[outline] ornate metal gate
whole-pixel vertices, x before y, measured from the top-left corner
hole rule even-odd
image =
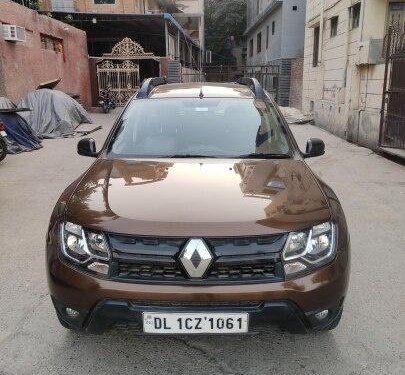
[[[99,95],[104,90],[109,88],[115,101],[118,106],[124,105],[128,100],[138,90],[140,83],[140,73],[138,61],[142,59],[157,59],[152,53],[147,53],[140,44],[128,38],[124,38],[121,42],[117,43],[109,54],[104,54],[102,60],[97,63],[97,78]]]
[[[379,143],[380,147],[390,148],[405,149],[405,68],[405,25],[404,21],[398,19],[389,26],[384,42],[384,51],[386,62],[384,82],[383,100],[382,105]]]
[[[129,98],[134,95],[134,94],[139,87],[139,65],[134,63],[133,61],[127,60],[121,63],[116,63],[110,60],[105,60],[97,65],[97,73],[99,93],[107,88],[110,88],[113,97],[117,105],[124,105]]]

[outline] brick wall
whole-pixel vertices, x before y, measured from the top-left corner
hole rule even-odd
[[[296,58],[291,61],[291,67],[290,90],[290,94],[289,103],[290,107],[293,107],[302,110],[302,101],[303,79],[303,70],[304,58]]]
[[[1,94],[17,102],[30,91],[37,87],[40,83],[61,77],[61,81],[57,87],[61,91],[80,94],[84,105],[90,105],[90,86],[88,57],[86,36],[85,32],[36,12],[9,0],[0,0],[0,23],[11,24],[24,27],[26,31],[26,42],[11,42],[5,41],[0,32],[0,82]],[[41,34],[60,40],[63,46],[63,53],[56,52],[52,49],[45,49],[41,44]]]

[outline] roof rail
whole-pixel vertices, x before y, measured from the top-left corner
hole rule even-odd
[[[140,88],[137,93],[136,98],[141,99],[145,99],[149,97],[149,95],[154,88],[160,85],[162,85],[167,84],[167,80],[166,77],[152,77],[154,78],[149,78],[144,80],[142,83]]]
[[[241,77],[237,82],[237,83],[242,85],[247,86],[252,90],[255,95],[256,99],[268,99],[268,97],[262,86],[261,86],[259,82],[256,78],[246,77]]]

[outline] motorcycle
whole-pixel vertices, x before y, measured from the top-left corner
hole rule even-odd
[[[106,89],[101,91],[99,105],[103,108],[103,112],[105,113],[109,113],[110,110],[116,108],[116,105],[112,96],[112,94],[110,88],[108,88]]]
[[[5,131],[5,126],[1,121],[0,124],[0,162],[6,157],[7,153],[7,145],[5,139],[5,138],[7,135]]]

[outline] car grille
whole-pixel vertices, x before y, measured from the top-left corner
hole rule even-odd
[[[212,262],[204,276],[198,280],[190,278],[179,260],[180,253],[189,239],[185,238],[155,238],[126,236],[111,234],[107,237],[113,250],[111,269],[111,277],[122,281],[135,282],[189,283],[194,284],[238,282],[276,282],[284,279],[284,275],[281,260],[281,252],[286,240],[285,234],[262,237],[210,238],[203,238],[214,257]]]

